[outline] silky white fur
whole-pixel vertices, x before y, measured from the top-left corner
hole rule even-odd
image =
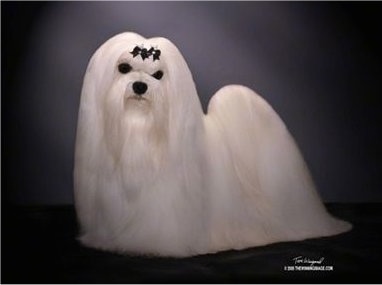
[[[240,249],[282,241],[289,241],[337,234],[350,229],[350,224],[331,217],[326,211],[316,191],[308,170],[293,139],[277,114],[260,96],[244,86],[227,86],[218,91],[212,98],[205,116],[202,111],[192,76],[184,59],[176,47],[165,38],[146,39],[134,33],[124,33],[111,38],[98,49],[91,59],[85,76],[80,104],[75,155],[74,183],[75,203],[81,229],[80,240],[87,246],[118,252],[168,256],[189,256],[231,249]],[[159,48],[162,52],[159,60],[135,58],[129,53],[137,45]],[[137,100],[131,86],[136,81],[146,82],[149,87],[142,100]],[[127,74],[119,73],[117,67],[120,62],[128,62],[134,69]],[[159,69],[164,72],[163,78],[158,80],[150,76]]]

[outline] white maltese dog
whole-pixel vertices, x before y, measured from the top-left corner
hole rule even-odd
[[[234,249],[241,249],[284,241],[294,241],[338,234],[352,228],[349,223],[336,219],[328,214],[317,193],[306,165],[293,139],[281,119],[265,100],[248,88],[236,85],[224,87],[215,94],[209,103],[207,115],[203,113],[190,70],[180,52],[169,40],[162,38],[146,39],[136,33],[122,33],[110,39],[99,48],[90,60],[84,80],[80,104],[76,144],[74,178],[76,209],[81,229],[80,240],[86,246],[123,253],[182,257]]]

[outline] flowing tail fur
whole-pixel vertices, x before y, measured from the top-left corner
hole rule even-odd
[[[265,100],[248,88],[236,85],[231,85],[220,89],[211,100],[204,120],[208,144],[210,166],[213,186],[211,185],[212,218],[211,245],[216,250],[232,247],[241,248],[281,241],[301,240],[307,238],[334,235],[350,230],[351,224],[335,218],[328,214],[316,190],[308,169],[300,152],[294,140],[280,118]],[[227,177],[227,173],[233,174]]]

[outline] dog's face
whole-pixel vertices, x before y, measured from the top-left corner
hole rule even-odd
[[[152,149],[161,149],[156,145],[167,145],[167,149],[175,150],[190,142],[188,135],[192,137],[195,129],[200,127],[202,119],[202,110],[196,91],[192,76],[184,59],[174,44],[163,38],[145,38],[133,33],[123,33],[112,38],[102,45],[93,56],[89,63],[81,97],[80,120],[78,135],[79,145],[94,144],[94,149],[99,145],[105,146],[108,152],[114,153],[114,157],[119,158],[124,151],[131,154],[139,153],[132,151],[134,144],[138,148],[150,144]]]
[[[121,49],[120,54],[114,62],[113,75],[113,80],[106,98],[107,104],[115,111],[120,109],[125,115],[130,116],[137,112],[146,115],[150,112],[156,111],[164,112],[163,108],[166,104],[165,87],[166,89],[166,79],[169,75],[165,73],[165,67],[162,63],[159,56],[161,50],[150,47],[146,48],[141,48],[137,46],[133,48],[130,46],[125,49]],[[138,49],[142,50],[142,54],[132,52]]]

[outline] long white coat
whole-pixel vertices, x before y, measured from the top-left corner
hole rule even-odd
[[[350,224],[334,218],[327,213],[317,193],[306,165],[293,139],[282,121],[265,100],[248,88],[236,85],[224,87],[213,96],[209,104],[207,115],[203,113],[189,68],[177,48],[165,38],[146,39],[134,33],[124,33],[111,38],[98,49],[90,61],[85,76],[80,104],[75,155],[74,183],[75,203],[81,229],[80,240],[88,246],[117,252],[181,257],[214,252],[230,249],[240,249],[283,241],[292,241],[337,234],[350,229]],[[137,46],[149,49],[153,47],[162,51],[159,60],[154,60],[153,56],[145,59],[130,53]],[[137,81],[145,83],[148,87],[146,93],[141,96],[136,95],[132,86]],[[133,69],[125,74],[118,71],[119,63],[128,63]],[[164,76],[160,79],[152,77],[160,69]]]

